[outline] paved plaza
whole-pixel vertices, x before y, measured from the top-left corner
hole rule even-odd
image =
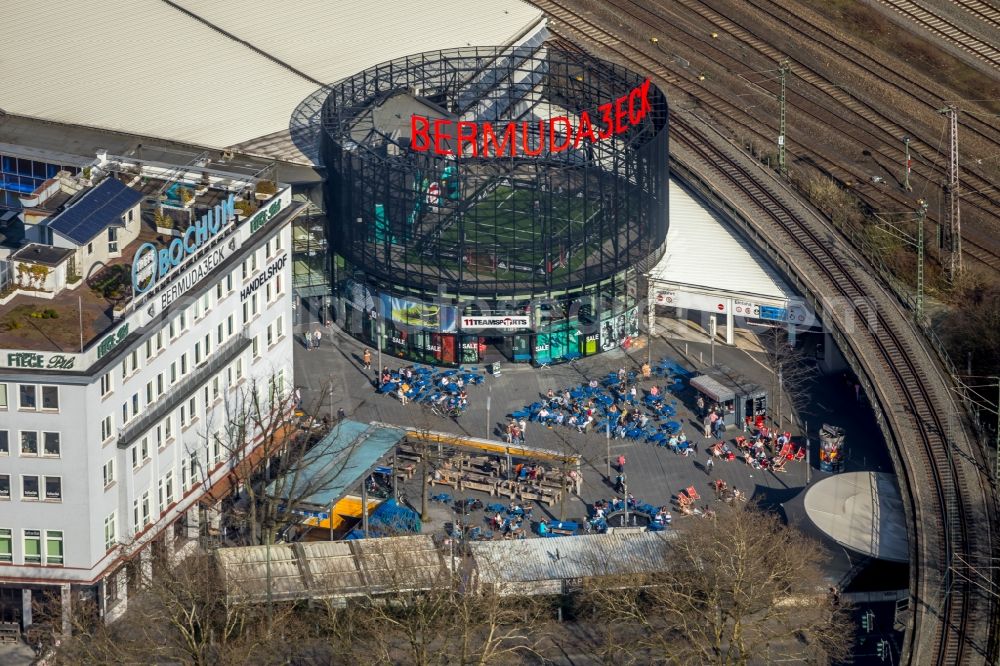
[[[677,417],[689,439],[698,444],[698,454],[687,457],[643,441],[607,439],[604,431],[579,434],[575,428],[527,423],[526,445],[580,455],[584,480],[579,498],[570,494],[566,501],[536,508],[534,518],[583,519],[591,502],[614,497],[615,469],[608,477],[608,452],[613,462],[619,454],[625,454],[629,491],[641,502],[667,506],[680,490],[693,485],[702,497],[701,506],[715,499],[710,482],[720,478],[763,505],[783,512],[789,522],[820,538],[801,508],[805,486],[825,476],[818,468],[818,427],[825,421],[847,429],[847,470],[893,471],[882,440],[863,396],[859,404],[852,388],[839,376],[820,376],[814,384],[805,419],[810,425],[811,471],[805,461],[788,462],[783,473],[752,469],[738,459],[729,463],[716,459],[712,473],[706,474],[707,446],[717,440],[702,437],[702,427],[693,414],[695,394],[687,385],[669,387],[667,400],[677,400]],[[600,379],[623,366],[636,371],[650,355],[655,363],[665,357],[696,373],[707,368],[711,349],[696,336],[674,327],[670,338],[655,336],[651,353],[645,347],[645,337],[629,350],[619,350],[544,369],[504,363],[500,377],[488,376],[482,385],[468,387],[469,410],[456,420],[440,417],[418,404],[403,405],[394,397],[377,393],[372,385],[379,363],[373,349],[373,370],[364,371],[361,358],[365,347],[335,327],[325,328],[321,348],[308,351],[301,343],[303,327],[299,327],[295,360],[296,382],[301,391],[304,408],[323,414],[344,410],[348,418],[502,441],[501,434],[509,414],[543,398],[548,389],[560,390],[585,384],[592,378]],[[750,339],[736,347],[715,346],[715,361],[766,387],[772,384],[763,356]],[[429,529],[435,530],[454,516],[446,506],[432,503]],[[487,497],[482,493],[444,488],[431,493],[447,492],[454,497]],[[415,479],[407,494],[412,504],[419,504],[419,485]],[[394,369],[409,363],[383,354],[383,364]],[[801,429],[787,426],[797,446],[805,442]],[[638,383],[641,390],[666,381],[656,377]],[[730,426],[726,436],[730,442],[742,432]],[[828,541],[832,553],[841,550]],[[482,372],[483,366],[464,366]],[[850,562],[840,562],[840,567],[849,568]]]

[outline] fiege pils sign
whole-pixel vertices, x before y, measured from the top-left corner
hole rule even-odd
[[[411,150],[418,152],[430,152],[439,156],[456,155],[482,158],[526,156],[538,156],[544,152],[556,153],[579,148],[583,143],[592,144],[625,133],[642,123],[651,109],[649,98],[650,79],[646,79],[642,84],[614,101],[598,106],[596,120],[586,111],[582,111],[575,121],[564,115],[535,121],[511,121],[504,124],[432,118],[415,114],[411,116]]]

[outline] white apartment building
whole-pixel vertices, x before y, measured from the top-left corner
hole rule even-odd
[[[265,400],[293,389],[291,221],[304,207],[291,201],[291,188],[277,183],[277,193],[253,196],[253,181],[201,168],[186,170],[110,158],[94,165],[98,175],[143,185],[143,232],[121,251],[122,274],[131,268],[132,291],[125,298],[97,272],[55,292],[36,289],[0,293],[0,620],[32,624],[32,595],[55,586],[62,594],[65,622],[72,591],[94,596],[108,619],[120,615],[127,603],[126,560],[148,568],[152,546],[169,551],[193,546],[205,522],[213,517],[206,495],[235,462],[226,422],[253,389]],[[206,205],[193,204],[190,227],[165,235],[150,222],[166,182],[200,182]],[[254,211],[234,211],[234,197],[242,194],[254,201]],[[247,440],[243,455],[256,445]]]

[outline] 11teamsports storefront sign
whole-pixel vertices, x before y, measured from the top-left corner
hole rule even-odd
[[[530,328],[531,322],[531,316],[514,315],[510,316],[469,316],[461,318],[461,329],[466,330],[489,329],[511,330]]]
[[[575,124],[567,115],[534,121],[512,121],[502,125],[491,123],[432,118],[415,114],[411,116],[410,149],[416,152],[430,152],[436,155],[469,155],[480,158],[526,156],[538,156],[544,152],[555,153],[579,148],[582,143],[592,144],[622,134],[639,125],[652,109],[649,99],[650,80],[646,79],[642,84],[614,101],[598,107],[596,117],[592,119],[589,111],[581,111]]]

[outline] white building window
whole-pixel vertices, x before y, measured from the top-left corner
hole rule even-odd
[[[41,539],[41,530],[31,530],[27,529],[23,531],[23,551],[25,564],[42,564]]]
[[[10,480],[10,474],[0,474],[0,500],[9,500],[11,495]]]
[[[56,432],[43,432],[43,455],[50,457],[59,457],[61,454],[61,440],[60,433]]]
[[[106,550],[112,549],[115,545],[117,539],[116,528],[116,512],[113,512],[104,519],[104,537]]]
[[[21,384],[19,387],[19,397],[18,408],[22,410],[36,410],[38,405],[37,400],[37,386]]]
[[[42,386],[42,410],[52,410],[54,411],[59,409],[59,390],[57,386]]]
[[[109,415],[104,418],[101,423],[101,442],[108,440],[113,435],[112,421],[112,417]]]
[[[9,456],[9,432],[6,430],[0,430],[0,456]]]
[[[38,456],[39,452],[38,431],[20,431],[20,456]]]
[[[55,476],[44,476],[45,490],[45,499],[49,501],[62,501],[62,478]]]
[[[46,543],[45,562],[49,565],[62,565],[64,561],[63,540],[63,531],[46,530]]]
[[[0,410],[8,410],[8,389],[6,383],[0,383]]]
[[[173,504],[174,500],[174,473],[172,469],[165,475],[165,486],[166,502],[167,506]]]
[[[104,397],[108,395],[112,392],[113,387],[112,382],[112,373],[108,372],[103,375],[100,380],[100,384],[101,396]]]
[[[21,499],[28,501],[38,500],[40,495],[40,488],[39,477],[36,475],[22,475],[21,480]]]
[[[141,524],[139,499],[137,498],[133,500],[133,533],[138,533]]]
[[[149,491],[145,491],[142,495],[141,500],[141,504],[142,524],[146,525],[150,523],[151,516],[150,511],[150,504]]]
[[[11,563],[13,560],[13,545],[12,530],[8,528],[0,528],[0,563]]]
[[[107,460],[102,469],[103,477],[103,481],[105,488],[111,485],[115,480],[115,472],[114,468],[115,464],[114,458]]]

